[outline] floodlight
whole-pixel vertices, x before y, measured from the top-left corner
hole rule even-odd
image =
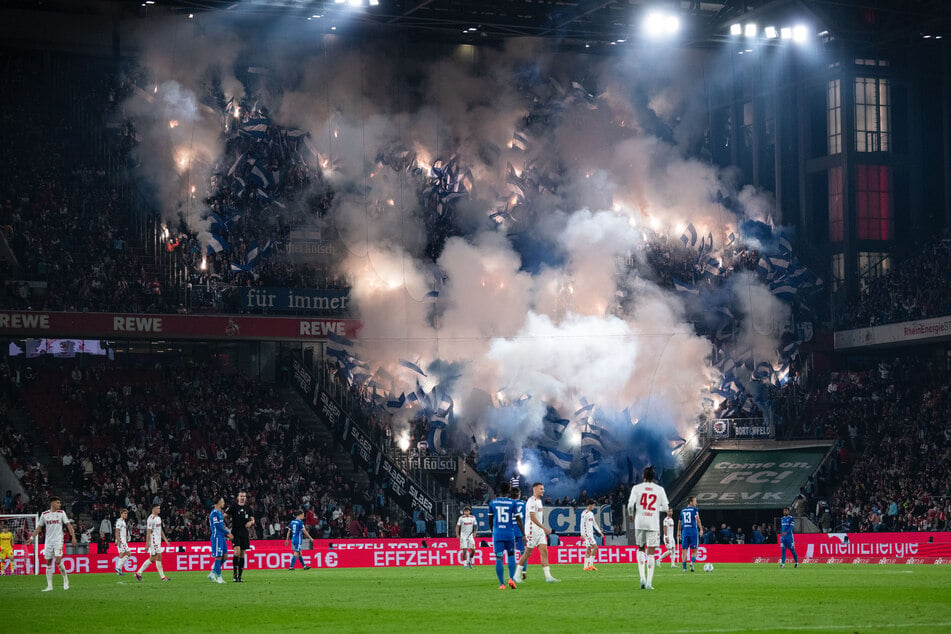
[[[804,25],[796,25],[793,29],[793,40],[800,43],[805,42],[808,38],[808,28]]]
[[[738,36],[742,34],[742,25],[738,23],[730,25],[730,34],[734,36]]]
[[[767,26],[764,30],[765,37],[768,39],[776,39],[778,36],[778,32],[775,26]]]
[[[744,27],[744,35],[747,37],[754,37],[757,35],[758,29],[757,25],[754,23],[747,23]]]
[[[780,29],[781,39],[786,40],[792,39],[793,35],[792,28],[788,27],[783,27]]]

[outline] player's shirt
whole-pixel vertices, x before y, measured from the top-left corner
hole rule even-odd
[[[532,519],[534,515],[539,521],[544,522],[543,507],[543,501],[533,496],[525,502],[525,517],[523,520],[525,525],[526,537],[531,536],[540,531],[544,532],[542,528],[537,525]]]
[[[526,507],[526,501],[521,499],[516,500],[517,514],[522,520],[523,526],[527,524]],[[516,522],[515,531],[515,535],[518,537],[523,535]]]
[[[782,541],[790,542],[793,541],[793,534],[795,518],[792,516],[783,516],[781,519],[781,537]]]
[[[628,513],[635,515],[635,530],[660,531],[659,514],[666,513],[668,506],[668,500],[664,487],[652,482],[642,482],[632,488],[628,504]]]
[[[298,545],[301,543],[304,526],[304,521],[295,518],[290,522],[288,527],[290,531],[290,539],[292,544]]]
[[[38,524],[40,526],[45,526],[45,543],[48,545],[62,545],[64,536],[64,526],[70,522],[64,510],[56,511],[46,510],[41,515]]]
[[[117,543],[122,544],[127,543],[127,526],[125,521],[121,517],[116,520],[115,526],[115,530],[117,534]]]
[[[673,542],[675,534],[675,520],[671,517],[666,517],[663,521],[663,526],[665,537],[668,541]]]
[[[0,551],[5,550],[12,550],[13,533],[9,531],[0,532]]]
[[[251,510],[248,505],[241,506],[237,504],[234,504],[226,510],[232,521],[231,531],[233,535],[243,537],[248,535],[248,529],[246,525],[252,516]]]
[[[146,529],[150,545],[159,546],[162,540],[162,524],[161,517],[156,515],[150,515],[147,520],[147,524]]]
[[[596,522],[594,511],[585,510],[581,516],[581,536],[585,539],[593,539],[595,531],[599,533],[603,534]]]
[[[477,519],[473,515],[466,516],[464,515],[459,517],[457,524],[459,531],[460,539],[466,539],[474,535],[477,525]]]
[[[680,513],[681,533],[682,535],[697,536],[699,528],[699,513],[697,508],[693,506],[687,506]]]
[[[222,511],[217,508],[213,508],[209,515],[210,539],[214,541],[225,539],[228,531],[225,526],[224,519]]]
[[[517,501],[507,497],[505,498],[496,498],[489,503],[489,509],[493,517],[493,539],[514,540],[517,529],[517,524],[515,518],[517,511]]]

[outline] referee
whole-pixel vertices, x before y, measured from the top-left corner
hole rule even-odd
[[[230,518],[232,525],[231,530],[233,537],[233,582],[242,582],[245,552],[250,546],[249,528],[254,525],[255,520],[247,503],[247,495],[246,491],[240,491],[237,496],[236,503],[231,505],[225,512]]]

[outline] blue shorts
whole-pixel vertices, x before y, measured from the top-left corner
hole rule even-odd
[[[291,546],[293,552],[297,552],[301,551],[302,541],[291,541]]]
[[[226,555],[228,551],[225,536],[220,536],[222,537],[211,539],[211,551],[212,557],[217,558]]]
[[[493,537],[493,545],[496,556],[501,556],[502,552],[506,552],[510,555],[514,555],[515,545],[515,539],[512,537]]]
[[[790,549],[794,549],[794,543],[793,539],[781,539],[781,546]]]
[[[523,537],[524,536],[520,535],[515,537],[514,543],[515,545],[515,549],[520,552],[524,552],[524,544]]]
[[[683,533],[681,541],[681,548],[691,548],[695,549],[698,548],[699,538],[698,534],[691,534]]]

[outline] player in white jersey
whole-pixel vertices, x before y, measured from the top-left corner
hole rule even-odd
[[[663,538],[665,549],[656,559],[657,564],[665,558],[670,555],[671,567],[676,567],[677,553],[677,542],[675,536],[675,532],[676,522],[673,517],[673,508],[668,507],[666,516],[663,521]]]
[[[586,554],[583,569],[585,571],[594,571],[598,569],[594,565],[598,548],[598,544],[594,534],[596,530],[603,538],[604,534],[595,517],[594,512],[595,501],[589,500],[587,504],[586,509],[581,516],[581,533],[583,545],[586,547]]]
[[[156,565],[156,568],[162,581],[169,581],[169,579],[165,574],[161,561],[163,549],[161,545],[163,541],[170,547],[170,544],[164,532],[160,515],[160,505],[155,503],[152,507],[152,511],[147,521],[147,529],[146,534],[147,548],[149,556],[136,573],[135,576],[138,581],[142,581],[142,573],[153,561]]]
[[[471,513],[471,508],[467,506],[463,508],[463,514],[459,517],[456,527],[456,536],[460,543],[460,549],[463,553],[463,557],[462,566],[469,568],[473,568],[472,558],[473,559],[475,544],[475,535],[477,527],[477,519]]]
[[[47,568],[46,572],[47,586],[43,591],[47,592],[53,590],[52,581],[54,569],[54,563],[59,566],[63,581],[64,591],[69,589],[68,575],[62,564],[63,548],[63,526],[67,527],[72,539],[72,544],[76,546],[77,540],[73,526],[65,512],[61,510],[61,499],[55,496],[50,498],[50,509],[42,513],[36,527],[30,536],[28,542],[33,540],[39,533],[41,529],[45,527],[45,535],[43,556],[46,560]]]
[[[643,481],[632,488],[628,504],[628,514],[634,519],[635,539],[638,549],[637,556],[641,589],[653,589],[652,582],[655,561],[653,555],[660,542],[659,514],[667,511],[669,504],[665,489],[654,482],[655,474],[652,465],[643,469]]]
[[[123,568],[125,560],[130,556],[131,552],[128,545],[128,532],[127,528],[128,510],[124,508],[120,510],[120,516],[115,523],[115,540],[119,556],[116,563],[115,570],[117,575],[124,576]]]
[[[519,559],[514,579],[523,579],[522,574],[524,566],[535,548],[539,550],[542,567],[547,583],[555,583],[561,581],[551,576],[548,558],[547,545],[547,536],[551,533],[550,529],[544,526],[543,519],[544,519],[542,498],[544,494],[544,484],[537,482],[533,484],[533,495],[526,503],[525,511],[527,516],[524,521],[525,533],[525,551]]]

